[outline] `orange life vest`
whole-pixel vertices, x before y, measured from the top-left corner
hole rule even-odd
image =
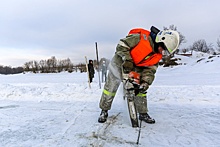
[[[131,34],[140,34],[140,40],[138,44],[130,51],[131,56],[136,66],[151,66],[158,63],[161,59],[162,58],[162,54],[158,53],[154,53],[151,55],[150,55],[153,51],[152,46],[151,48],[150,41],[148,39],[150,32],[148,30],[144,30],[144,29],[139,28],[137,29],[133,29],[128,33]]]

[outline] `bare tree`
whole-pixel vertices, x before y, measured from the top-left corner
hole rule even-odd
[[[64,60],[63,61],[63,67],[65,71],[72,72],[73,70],[73,65],[70,59],[68,58]]]
[[[190,48],[191,50],[198,51],[206,53],[210,53],[210,47],[209,49],[210,45],[209,47],[204,39],[200,39],[200,40],[194,42],[192,46]]]
[[[49,72],[55,73],[56,71],[57,64],[57,60],[56,60],[55,56],[52,56],[51,58],[47,60],[47,64]]]
[[[37,73],[39,70],[39,65],[37,61],[33,61],[32,65],[32,69],[34,73]]]
[[[62,72],[64,68],[64,61],[62,60],[58,60],[57,63],[57,68],[58,72]]]
[[[47,65],[46,60],[40,60],[39,65],[39,70],[41,73],[45,73],[48,72],[47,69]]]
[[[209,49],[208,53],[212,54],[216,54],[215,53],[214,45],[211,43],[209,44],[208,45],[208,49]]]
[[[26,71],[30,71],[31,67],[31,63],[30,62],[26,62],[25,64],[24,62],[24,70]]]

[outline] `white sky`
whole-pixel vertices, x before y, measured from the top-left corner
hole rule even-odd
[[[170,1],[158,0],[151,1],[145,0],[134,0],[136,1],[118,0],[105,1],[97,0],[10,0],[0,0],[0,65],[22,66],[26,62],[33,60],[47,59],[54,55],[57,59],[63,59],[70,58],[73,63],[84,62],[85,55],[90,59],[96,59],[95,50],[95,42],[98,42],[99,58],[104,57],[110,59],[113,55],[119,39],[125,37],[129,30],[136,27],[141,27],[148,29],[153,25],[161,29],[170,25],[174,24],[177,28],[186,38],[187,42],[179,48],[184,48],[190,46],[195,41],[201,39],[205,39],[209,45],[211,42],[215,48],[217,40],[220,36],[220,16],[219,9],[220,1],[216,0],[209,1],[201,0],[187,0],[183,1],[177,0],[168,0]]]

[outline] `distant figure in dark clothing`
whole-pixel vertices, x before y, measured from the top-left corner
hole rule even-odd
[[[89,60],[88,69],[90,82],[91,83],[94,77],[95,71],[94,72],[93,61],[91,60]]]
[[[105,61],[103,61],[101,66],[102,76],[102,82],[105,82],[106,81],[107,71],[107,66]]]

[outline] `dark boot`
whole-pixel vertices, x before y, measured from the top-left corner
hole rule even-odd
[[[143,120],[145,122],[150,124],[154,124],[155,122],[156,121],[152,118],[146,113],[140,113],[139,116],[139,120]]]
[[[100,123],[102,123],[106,122],[108,115],[108,111],[106,110],[107,111],[103,110],[102,110],[100,115],[98,119],[99,124]]]

